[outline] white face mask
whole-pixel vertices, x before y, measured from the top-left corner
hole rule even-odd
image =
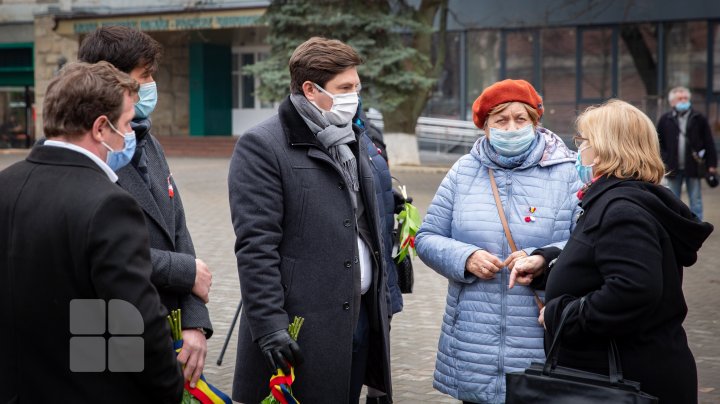
[[[314,86],[320,91],[332,98],[333,103],[329,111],[324,110],[317,105],[314,101],[310,102],[322,111],[323,116],[333,125],[340,126],[350,123],[355,115],[357,111],[359,99],[358,93],[354,92],[334,95],[328,92],[317,84],[313,83]]]

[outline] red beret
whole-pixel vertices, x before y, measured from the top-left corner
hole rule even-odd
[[[543,114],[543,110],[542,99],[531,84],[524,80],[518,80],[506,79],[495,83],[485,89],[482,93],[474,102],[472,107],[474,124],[478,127],[482,129],[490,111],[496,106],[508,102],[521,102],[526,104],[535,109],[538,113],[540,118]]]

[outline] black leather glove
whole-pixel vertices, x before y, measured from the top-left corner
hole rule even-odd
[[[398,214],[403,211],[405,206],[404,205],[406,202],[411,204],[413,200],[412,197],[408,197],[406,200],[403,196],[397,189],[393,188],[392,190],[393,194],[394,204],[394,214]]]
[[[299,346],[296,341],[291,338],[287,330],[282,329],[259,338],[257,342],[265,357],[266,361],[271,368],[271,372],[275,372],[279,367],[286,375],[290,374],[290,366],[302,365],[303,359]]]

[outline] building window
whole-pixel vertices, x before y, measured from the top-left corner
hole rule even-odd
[[[545,109],[542,121],[544,126],[567,139],[573,132],[574,123],[576,116],[576,88],[574,79],[576,72],[576,30],[572,28],[558,28],[556,29],[544,29],[540,33],[542,59],[541,85],[536,88],[542,95]]]
[[[432,91],[431,97],[428,101],[423,114],[427,116],[455,119],[460,119],[461,110],[460,105],[460,64],[462,59],[460,55],[460,33],[456,32],[446,32],[445,56],[444,63],[437,82]],[[434,39],[437,45],[437,35]],[[432,56],[436,59],[436,54]]]
[[[244,74],[243,68],[265,59],[268,54],[266,50],[233,50],[232,63],[232,97],[233,109],[249,109],[272,108],[274,104],[261,101],[257,96],[255,90],[260,84],[259,79],[251,75]]]
[[[499,80],[500,62],[500,35],[499,31],[470,31],[467,35],[467,62],[468,66],[467,83],[467,102],[466,109],[470,112],[473,103],[482,92],[486,88]],[[472,114],[468,112],[467,116],[470,117]]]

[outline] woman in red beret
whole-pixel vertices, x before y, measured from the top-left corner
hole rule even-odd
[[[416,239],[417,252],[426,264],[448,279],[449,287],[434,376],[434,388],[468,403],[503,403],[505,399],[505,373],[524,369],[534,360],[544,360],[543,330],[537,322],[542,296],[535,296],[529,284],[533,273],[541,273],[564,246],[579,214],[576,193],[582,185],[575,169],[576,153],[570,150],[557,135],[538,125],[543,112],[542,100],[531,84],[523,80],[504,80],[486,88],[473,104],[473,122],[487,134],[477,141],[469,154],[459,159],[442,182],[432,202]],[[509,271],[515,267],[522,270],[519,285],[512,287],[515,282]],[[504,217],[507,221],[511,243],[503,226]],[[497,205],[493,190],[495,185],[501,206]]]

